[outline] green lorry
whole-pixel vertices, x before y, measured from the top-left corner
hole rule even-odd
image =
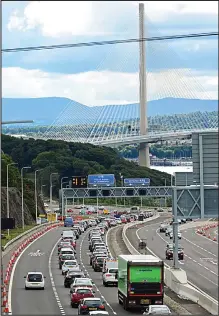
[[[161,260],[151,255],[120,255],[118,258],[118,296],[119,304],[123,305],[123,308],[126,310],[134,308],[138,309],[142,309],[149,305],[163,305],[164,289],[164,262]]]

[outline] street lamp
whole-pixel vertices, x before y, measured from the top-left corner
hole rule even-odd
[[[9,163],[11,164],[7,164],[7,198],[6,196],[7,202],[7,218],[11,217],[10,216],[9,207],[9,166],[13,165],[17,165],[19,163]],[[9,228],[8,230],[8,237],[9,235]]]
[[[50,176],[50,212],[52,209],[52,176],[54,175],[58,175],[58,173],[51,173]]]
[[[62,177],[61,180],[61,190],[63,187],[63,179],[68,179],[68,177]],[[66,183],[65,181],[64,183]]]
[[[36,170],[35,171],[35,204],[36,209],[35,211],[36,223],[37,225],[37,220],[38,208],[37,193],[37,172],[41,171],[43,169],[38,169]]]
[[[43,196],[43,189],[42,188],[46,186],[46,184],[42,184],[44,185],[41,185],[41,193],[40,194],[42,198],[42,201],[44,199]]]
[[[24,231],[24,199],[23,195],[24,191],[23,184],[23,173],[24,169],[28,169],[32,168],[28,166],[26,167],[22,167],[21,170],[21,191],[22,191],[21,193],[22,197],[21,195],[22,201],[22,227]]]

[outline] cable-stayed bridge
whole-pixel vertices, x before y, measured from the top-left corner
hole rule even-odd
[[[174,52],[173,47],[170,46],[168,52],[168,43],[147,43],[147,49],[144,41],[139,41],[139,55],[134,49],[134,43],[131,48],[124,49],[121,60],[117,59],[113,60],[113,65],[114,73],[104,69],[109,69],[108,64],[103,66],[103,62],[99,67],[99,74],[90,73],[89,77],[94,86],[97,81],[101,78],[101,84],[96,91],[93,87],[90,91],[85,85],[83,93],[89,103],[89,98],[99,100],[105,95],[105,99],[114,95],[121,100],[120,105],[113,105],[104,107],[82,108],[79,103],[68,104],[56,120],[47,130],[43,135],[38,135],[38,138],[62,140],[74,142],[90,143],[98,145],[115,146],[126,144],[139,143],[139,159],[140,165],[149,166],[149,149],[148,144],[164,140],[170,140],[174,138],[191,138],[192,132],[213,131],[217,131],[218,127],[218,119],[216,115],[207,118],[204,113],[195,117],[186,119],[179,115],[175,117],[167,116],[165,121],[160,122],[158,117],[152,118],[148,122],[147,107],[147,101],[165,98],[176,98],[176,107],[181,106],[177,104],[177,98],[213,100],[212,95],[209,95],[208,91],[212,91],[202,82],[204,74],[198,76],[194,71],[182,64]],[[139,38],[142,39],[146,37],[144,32],[144,4],[139,4]],[[139,104],[132,104],[124,105],[125,101],[132,98],[139,100]],[[108,61],[112,59],[113,54],[109,51],[107,57]],[[147,56],[147,72],[146,67],[145,56]],[[118,64],[115,71],[115,60]],[[137,67],[138,71],[133,72]],[[121,51],[119,55],[121,59]]]

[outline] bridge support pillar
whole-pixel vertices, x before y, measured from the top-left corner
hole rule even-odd
[[[146,143],[141,143],[139,147],[139,165],[141,166],[150,168],[150,162],[149,149],[149,145]]]
[[[140,85],[139,89],[140,109],[140,135],[146,135],[148,132],[147,108],[147,97],[146,74],[146,54],[145,49],[146,51],[144,37],[145,39],[144,18],[144,4],[140,2],[139,7],[139,40],[140,38],[139,45],[139,51],[140,53],[139,58],[140,62],[139,67],[139,77]],[[142,166],[146,167],[150,167],[149,146],[149,144],[145,143],[141,143],[139,149],[139,165]]]

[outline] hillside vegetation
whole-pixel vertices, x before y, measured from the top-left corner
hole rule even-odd
[[[21,216],[22,212],[21,199],[21,182],[20,171],[16,165],[11,165],[9,168],[9,205],[10,217],[14,217],[15,219],[16,226],[20,227],[22,224],[22,218]],[[35,222],[35,207],[34,190],[34,186],[33,182],[24,177],[24,212],[25,224],[28,225]],[[10,156],[6,154],[2,154],[1,171],[1,216],[6,218],[7,214],[7,193],[6,189],[7,181],[7,164],[15,163]],[[44,213],[44,207],[43,202],[38,195],[38,213]]]
[[[49,140],[47,141],[30,139],[26,140],[5,135],[2,135],[2,150],[7,154],[11,156],[13,160],[18,163],[19,168],[26,166],[32,166],[31,170],[32,174],[36,169],[42,169],[38,174],[40,185],[46,184],[45,192],[49,193],[49,180],[51,172],[58,173],[58,177],[54,179],[54,194],[58,195],[58,190],[60,186],[60,182],[59,179],[63,177],[70,177],[74,175],[79,176],[86,176],[89,174],[107,174],[111,173],[115,175],[117,186],[121,184],[120,173],[125,177],[147,177],[151,179],[151,186],[160,186],[165,185],[165,178],[167,185],[170,185],[170,175],[165,173],[138,166],[134,163],[121,158],[119,152],[114,149],[107,147],[99,147],[89,144],[73,143],[69,143],[62,141]]]

